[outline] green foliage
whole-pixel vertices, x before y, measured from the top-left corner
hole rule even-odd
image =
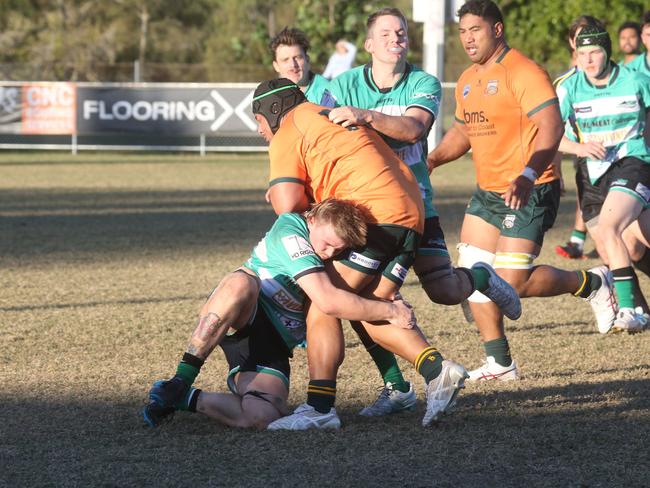
[[[181,63],[203,67],[195,73],[159,71],[156,75],[144,66],[145,79],[173,81],[205,81],[209,80],[252,81],[273,75],[268,40],[285,26],[294,26],[304,30],[310,40],[312,64],[317,71],[324,67],[338,39],[344,38],[358,45],[357,63],[366,62],[369,57],[363,48],[366,20],[369,13],[387,5],[385,0],[50,0],[0,0],[0,75],[7,79],[110,80],[116,79],[104,67],[121,63],[128,67],[136,60],[160,66]],[[626,20],[639,20],[648,0],[622,0],[608,3],[598,0],[499,0],[504,14],[509,42],[546,67],[553,74],[564,70],[568,63],[566,36],[569,24],[578,15],[588,13],[605,20],[613,38],[614,54],[618,59],[618,46],[615,38],[618,25]],[[452,79],[469,62],[458,42],[455,26],[450,26],[446,37],[447,79]],[[417,63],[421,58],[422,24],[410,23],[411,59]],[[401,8],[408,18],[411,13],[412,0],[395,0],[389,4]]]
[[[613,2],[604,2],[600,0],[548,0],[540,1],[518,0],[505,0],[500,3],[505,19],[506,33],[510,45],[519,49],[547,68],[554,75],[566,69],[569,63],[567,38],[569,25],[578,15],[589,14],[604,21],[611,36],[615,60],[618,56],[617,29],[620,24],[628,20],[640,20],[644,11],[649,8],[645,0],[624,0]]]
[[[357,59],[358,64],[369,61],[369,55],[362,49],[365,39],[367,17],[373,12],[387,5],[385,1],[365,0],[305,0],[297,3],[298,7],[295,25],[306,33],[311,43],[310,57],[314,66],[324,66],[333,51],[336,41],[342,38],[358,46]],[[409,2],[392,2],[408,15]]]

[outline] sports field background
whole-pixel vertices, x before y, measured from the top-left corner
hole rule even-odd
[[[0,162],[0,486],[482,486],[625,487],[650,485],[648,442],[650,435],[650,334],[599,336],[589,305],[571,296],[525,300],[522,319],[507,324],[512,349],[524,375],[520,382],[471,385],[460,396],[456,412],[427,430],[420,425],[424,407],[422,382],[405,363],[406,376],[415,381],[419,395],[418,412],[379,419],[362,419],[354,413],[375,398],[381,380],[358,340],[346,328],[347,356],[339,377],[337,406],[344,428],[334,432],[264,432],[231,430],[199,416],[179,412],[173,422],[155,430],[144,427],[139,415],[152,381],[171,376],[183,351],[202,301],[223,275],[242,263],[274,218],[264,198],[267,170],[265,155],[223,156],[99,154],[3,153]],[[415,306],[422,329],[443,354],[474,369],[484,356],[476,331],[464,321],[459,307],[431,306],[411,274],[402,292]],[[432,178],[450,250],[456,245],[463,211],[474,184],[472,166],[466,160],[439,169]],[[597,261],[570,262],[555,256],[553,247],[567,238],[573,222],[574,186],[569,176],[560,214],[539,261],[574,269],[595,266]],[[200,388],[225,391],[226,365],[218,349],[196,380]],[[291,407],[304,401],[307,378],[304,350],[297,350],[293,364]],[[641,277],[643,288],[650,293],[648,279]]]

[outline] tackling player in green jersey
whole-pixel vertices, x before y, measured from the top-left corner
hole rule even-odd
[[[362,246],[366,241],[367,228],[362,210],[353,203],[329,198],[302,215],[286,213],[279,216],[272,228],[255,248],[249,260],[236,271],[226,276],[212,293],[200,312],[199,321],[175,374],[170,380],[155,382],[149,394],[150,402],[142,412],[146,423],[154,428],[172,416],[176,409],[203,413],[230,426],[264,428],[272,421],[287,413],[286,401],[288,396],[291,349],[305,338],[305,303],[307,298],[327,313],[349,319],[386,320],[395,327],[415,328],[415,319],[410,307],[401,300],[391,301],[369,300],[335,287],[325,271],[324,262],[349,247]],[[228,386],[233,394],[207,393],[191,387],[203,364],[217,345],[222,346],[229,364]],[[333,407],[328,415],[318,415],[323,428],[338,428],[340,423]]]

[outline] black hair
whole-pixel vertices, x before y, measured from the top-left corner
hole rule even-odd
[[[500,23],[504,25],[503,16],[498,6],[492,0],[469,0],[457,11],[457,15],[460,19],[465,15],[470,14],[478,16],[488,21],[492,24]]]
[[[620,35],[623,30],[628,29],[634,29],[639,37],[640,37],[641,33],[641,26],[639,23],[632,21],[627,21],[623,23],[622,23],[618,29],[618,35]]]

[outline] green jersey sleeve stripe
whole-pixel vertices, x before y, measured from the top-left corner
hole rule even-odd
[[[541,104],[527,113],[526,115],[530,118],[530,117],[544,108],[551,105],[555,104],[559,104],[559,101],[557,97],[555,97]]]
[[[427,111],[433,115],[434,119],[435,119],[437,115],[436,114],[432,109],[426,106],[419,104],[410,104],[406,107],[406,111],[407,110],[412,107],[422,109]]]
[[[279,177],[281,178],[277,178],[270,181],[269,186],[270,187],[277,184],[282,183],[296,183],[300,184],[305,185],[305,181],[301,179],[297,178],[289,177]]]
[[[292,277],[296,280],[309,274],[316,272],[320,272],[324,271],[324,266],[316,266],[318,267],[314,267],[303,270],[295,275]]]

